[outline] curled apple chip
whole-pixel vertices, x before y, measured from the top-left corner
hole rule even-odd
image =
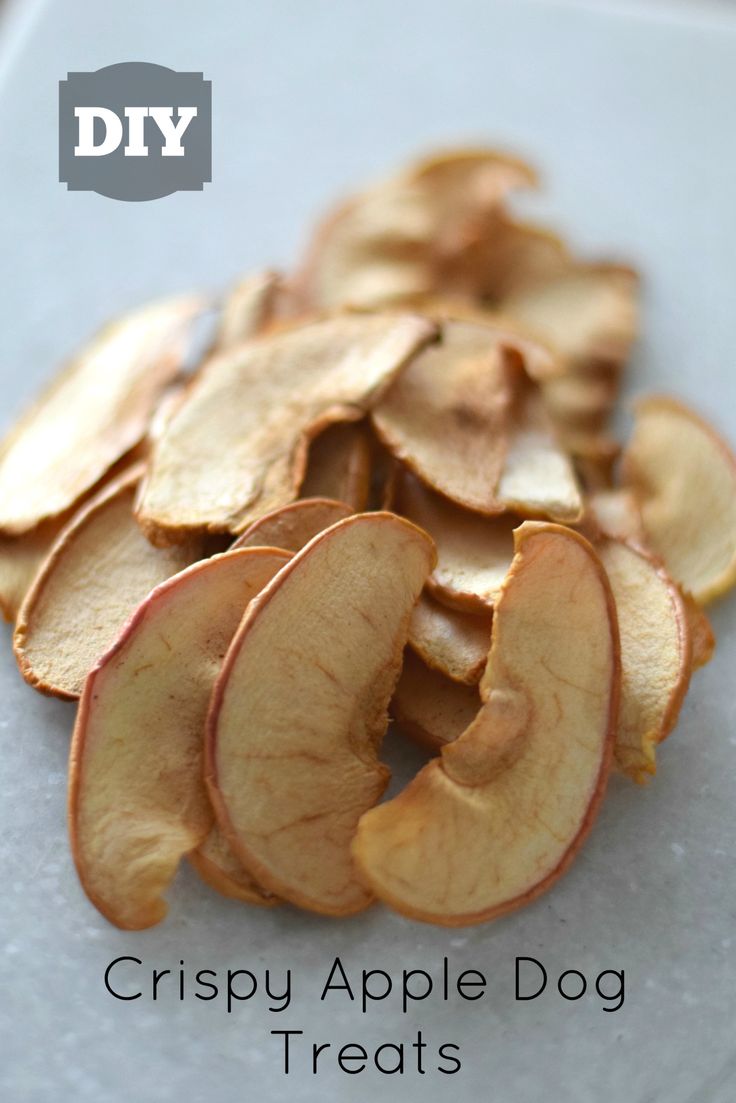
[[[431,322],[413,315],[345,315],[308,324],[251,341],[209,359],[161,439],[155,444],[140,496],[138,518],[147,535],[156,543],[176,542],[195,532],[242,532],[261,515],[295,499],[305,473],[309,440],[335,421],[358,420],[377,399],[408,359],[436,334]]]
[[[257,548],[234,551],[197,563],[160,585],[145,599],[119,638],[88,676],[79,706],[70,755],[69,819],[72,851],[83,888],[94,905],[117,927],[139,930],[159,922],[167,911],[163,896],[182,856],[205,842],[214,821],[202,774],[203,727],[214,679],[246,605],[289,559],[288,552]]]
[[[689,683],[692,667],[692,644],[686,607],[678,587],[656,561],[641,549],[617,540],[608,539],[597,542],[596,548],[608,575],[616,603],[621,645],[621,695],[614,757],[622,771],[640,783],[656,771],[656,745],[666,737],[675,725]]]
[[[432,594],[445,604],[462,611],[488,614],[498,597],[514,554],[514,531],[520,519],[511,513],[490,518],[464,510],[429,490],[407,471],[396,471],[391,496],[392,508],[429,533],[437,547],[437,563],[426,584]]]
[[[114,481],[82,508],[58,537],[42,565],[22,605],[14,633],[14,649],[21,673],[27,682],[41,692],[67,699],[78,698],[90,669],[116,639],[129,616],[154,587],[205,555],[201,540],[161,550],[150,545],[134,520],[133,503],[143,468],[138,467]]]
[[[517,553],[493,619],[491,650],[479,690],[484,705],[466,731],[423,768],[402,794],[363,814],[352,846],[356,866],[368,889],[385,902],[411,917],[448,926],[460,926],[491,919],[527,903],[547,889],[570,865],[594,821],[605,790],[615,735],[620,673],[615,607],[604,569],[590,545],[575,532],[553,525],[526,523],[517,530]]]
[[[642,545],[645,541],[641,515],[634,493],[626,488],[619,487],[610,489],[603,489],[592,492],[586,500],[589,521],[604,536],[628,540]]]
[[[627,357],[637,332],[637,303],[638,278],[634,270],[618,264],[571,262],[567,267],[548,278],[528,283],[506,297],[501,304],[502,311],[523,324],[533,334],[553,347],[572,368],[590,368],[603,364],[620,366]]]
[[[409,644],[428,666],[441,672],[454,681],[473,685],[479,681],[485,665],[490,644],[491,617],[448,608],[424,592],[413,611],[409,631]]]
[[[636,402],[634,431],[622,458],[622,479],[634,492],[638,500],[647,543],[665,562],[670,573],[702,605],[730,590],[736,581],[736,459],[726,443],[709,424],[680,402],[665,396],[651,396]]]
[[[567,521],[578,518],[583,505],[571,462],[558,445],[542,405],[541,394],[522,369],[524,349],[496,327],[473,321],[447,321],[442,327],[442,341],[417,355],[374,409],[371,419],[384,446],[428,485],[462,507],[491,516],[514,508],[525,515],[546,516]]]
[[[263,272],[249,275],[240,280],[229,290],[222,304],[214,345],[215,350],[222,351],[237,345],[258,333],[270,319],[273,313],[276,299],[281,285],[279,276],[273,272]]]
[[[276,547],[292,552],[300,551],[315,535],[355,512],[344,502],[321,498],[304,498],[264,515],[252,524],[233,544],[233,548],[261,546]]]
[[[433,753],[439,753],[442,747],[458,738],[476,717],[482,703],[476,686],[465,685],[452,680],[436,669],[432,669],[410,650],[406,650],[402,671],[391,702],[390,712],[402,731],[418,744]]]
[[[11,622],[15,621],[23,601],[37,573],[63,526],[63,520],[54,519],[36,527],[28,532],[15,537],[0,537],[0,611],[5,620]]]
[[[467,283],[466,270],[475,266],[474,253],[495,232],[503,201],[511,190],[536,183],[536,173],[521,160],[492,150],[466,149],[432,156],[409,166],[405,171],[344,203],[319,226],[298,281],[308,302],[321,309],[346,305],[373,309],[392,303],[409,301]]]
[[[202,844],[187,855],[189,861],[206,883],[223,895],[244,903],[267,907],[278,905],[279,901],[276,897],[263,891],[244,869],[233,853],[216,823]]]
[[[305,498],[327,498],[347,503],[357,512],[365,510],[368,504],[371,485],[372,461],[372,448],[368,428],[362,423],[345,422],[331,425],[312,441],[309,450],[306,474],[300,489],[300,495]]]
[[[262,887],[287,900],[323,914],[342,915],[359,911],[370,902],[370,895],[353,875],[349,844],[361,813],[378,799],[388,780],[388,769],[378,761],[377,752],[387,724],[387,709],[399,672],[411,613],[434,557],[430,540],[411,524],[389,513],[374,513],[347,518],[311,541],[249,608],[227,656],[212,699],[207,736],[207,779],[219,825],[237,858]]]
[[[41,395],[0,446],[0,532],[13,536],[33,529],[43,521],[64,514],[101,480],[107,471],[144,437],[159,395],[180,370],[187,354],[190,326],[206,305],[203,300],[190,297],[162,301],[138,310],[104,328]]]

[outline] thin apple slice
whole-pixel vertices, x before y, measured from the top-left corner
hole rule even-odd
[[[590,494],[586,501],[589,522],[604,536],[633,541],[643,545],[645,541],[641,515],[634,493],[630,489],[620,487],[595,491]]]
[[[716,638],[710,620],[691,595],[685,591],[681,590],[681,595],[684,602],[689,624],[689,629],[692,645],[692,666],[693,672],[708,664],[712,659],[716,645]]]
[[[350,516],[311,541],[250,607],[228,653],[212,699],[207,738],[207,779],[219,825],[237,858],[263,888],[307,909],[330,915],[348,915],[368,906],[370,895],[352,874],[350,840],[361,813],[378,799],[388,780],[388,769],[378,761],[377,752],[387,724],[387,709],[399,672],[411,614],[435,555],[430,540],[416,527],[391,514],[379,513]]]
[[[202,844],[187,855],[189,861],[204,881],[224,896],[252,905],[268,907],[277,905],[280,901],[274,896],[263,891],[244,869],[232,851],[217,825],[215,824]]]
[[[687,609],[677,586],[660,565],[650,555],[632,545],[608,538],[595,544],[608,575],[616,602],[621,644],[621,697],[615,748],[616,762],[624,773],[640,784],[656,771],[656,746],[673,730],[689,684],[692,667],[692,644]]]
[[[638,278],[633,269],[620,265],[601,262],[591,264],[571,261],[567,267],[548,278],[528,283],[510,294],[502,301],[500,309],[526,327],[533,334],[553,347],[571,367],[584,368],[595,367],[603,363],[619,367],[626,359],[637,333],[637,302]]]
[[[202,775],[203,732],[213,681],[247,604],[289,559],[288,553],[270,549],[243,549],[220,555],[193,565],[155,589],[144,601],[119,638],[88,676],[78,711],[70,755],[69,819],[72,851],[83,888],[94,905],[114,924],[124,929],[141,929],[159,922],[168,910],[162,895],[170,885],[181,857],[204,843],[214,822]]]
[[[512,514],[487,517],[464,510],[429,490],[407,471],[399,470],[395,473],[391,498],[392,508],[429,533],[437,546],[437,563],[426,585],[432,594],[445,604],[461,611],[482,614],[490,611],[499,595],[514,554],[514,529],[519,525],[519,518]]]
[[[567,870],[592,826],[605,790],[615,735],[620,673],[615,607],[607,577],[592,547],[576,533],[557,526],[526,522],[517,531],[517,554],[494,615],[491,649],[480,689],[483,706],[467,730],[430,762],[400,795],[362,815],[352,848],[357,868],[368,890],[406,915],[447,926],[460,926],[491,919],[532,901]]]
[[[229,290],[222,304],[214,345],[214,349],[219,352],[238,345],[243,341],[250,339],[262,330],[272,315],[281,284],[280,278],[276,273],[267,271],[248,275],[239,281]]]
[[[458,738],[474,719],[482,704],[477,687],[461,684],[448,678],[437,669],[432,669],[407,648],[400,677],[391,702],[390,712],[402,731],[421,746],[435,754],[439,753],[442,747]]]
[[[428,666],[441,672],[454,681],[474,686],[479,681],[485,665],[490,644],[491,620],[490,615],[479,615],[449,608],[424,593],[415,607],[410,621],[409,644]]]
[[[156,549],[148,542],[135,522],[132,509],[143,468],[139,466],[111,483],[75,515],[56,540],[36,576],[19,613],[14,635],[14,651],[24,680],[41,692],[73,701],[81,694],[87,674],[118,636],[129,616],[154,587],[205,555],[201,539],[169,549]]]
[[[319,533],[353,513],[353,509],[344,502],[321,498],[304,498],[266,514],[253,523],[233,544],[233,548],[263,546],[277,547],[292,552],[297,552]]]
[[[495,229],[503,201],[511,190],[534,184],[537,177],[529,165],[497,151],[468,149],[428,157],[388,180],[347,201],[327,217],[318,228],[298,280],[306,301],[321,309],[347,305],[373,309],[390,303],[405,302],[465,284],[465,269],[473,263],[473,253]]]
[[[4,619],[11,623],[15,621],[24,599],[41,565],[45,559],[64,525],[64,520],[53,519],[38,526],[28,532],[15,537],[0,537],[0,611]]]
[[[566,521],[577,519],[583,506],[571,462],[558,445],[542,405],[541,394],[522,369],[528,348],[494,325],[469,321],[446,321],[442,327],[442,342],[423,351],[410,363],[372,413],[374,427],[385,446],[428,485],[462,507],[491,516],[513,508],[526,515],[547,516]]]
[[[736,458],[726,443],[709,424],[680,402],[665,396],[652,396],[636,402],[634,431],[622,459],[622,480],[634,491],[639,503],[647,544],[664,560],[670,573],[702,605],[724,594],[736,583]]]
[[[157,543],[178,542],[193,533],[222,532],[240,533],[262,515],[295,499],[305,472],[309,441],[333,422],[360,419],[411,356],[436,334],[432,322],[413,315],[347,315],[303,325],[247,343],[209,359],[154,449],[138,507],[139,520],[150,539]]]
[[[306,473],[299,495],[305,498],[328,498],[349,504],[356,513],[366,509],[370,493],[372,458],[372,444],[366,424],[345,422],[330,426],[316,437],[310,444]]]
[[[0,532],[11,536],[32,530],[42,522],[65,513],[101,480],[107,471],[143,438],[159,396],[180,370],[188,349],[191,325],[207,306],[203,300],[191,297],[168,300],[142,308],[107,326],[47,388],[0,446]]]

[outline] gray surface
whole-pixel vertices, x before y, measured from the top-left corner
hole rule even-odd
[[[736,385],[733,374],[736,156],[727,124],[736,95],[736,20],[714,6],[692,23],[690,7],[677,6],[677,18],[591,13],[579,8],[481,2],[252,2],[247,5],[121,2],[102,8],[67,0],[48,9],[18,50],[1,96],[2,420],[27,398],[60,357],[108,315],[152,295],[197,286],[218,286],[244,269],[293,257],[311,217],[336,193],[431,143],[488,138],[533,155],[545,169],[550,189],[534,207],[554,214],[582,248],[633,257],[646,272],[645,333],[631,388],[670,388],[693,400],[736,439]],[[378,909],[352,921],[334,922],[295,913],[249,911],[211,895],[185,871],[171,893],[171,915],[161,928],[137,936],[116,931],[97,916],[79,889],[68,853],[65,829],[65,761],[72,709],[34,695],[16,675],[6,633],[0,663],[1,808],[0,999],[0,1097],[10,1103],[263,1099],[447,1099],[624,1103],[728,1103],[736,1091],[733,832],[735,611],[733,599],[713,611],[720,646],[713,664],[697,676],[676,733],[661,753],[661,773],[646,791],[616,781],[580,861],[554,891],[524,912],[484,928],[450,933],[412,924]],[[56,182],[56,81],[72,71],[135,58],[203,71],[212,80],[215,117],[213,181],[203,192],[136,206],[67,191]],[[268,1015],[263,1001],[227,1015],[220,1002],[114,1002],[102,988],[102,971],[111,958],[128,952],[156,966],[293,968],[295,1003],[285,1015]],[[411,1040],[419,1025],[429,1043],[461,1042],[464,1068],[458,1076],[349,1077],[333,1070],[315,1078],[305,1067],[284,1078],[270,1029],[303,1028],[319,1042]],[[389,1001],[363,1016],[353,1004],[319,1003],[320,981],[338,951],[352,968],[437,967],[447,953],[454,969],[477,967],[489,974],[489,995],[477,1004],[427,1002],[408,1020]],[[626,969],[627,991],[623,1010],[606,1015],[597,1000],[514,1002],[513,961],[516,954],[538,956],[552,969]]]

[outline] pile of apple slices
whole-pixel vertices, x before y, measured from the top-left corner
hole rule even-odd
[[[208,884],[231,898],[266,907],[285,901],[325,915],[351,915],[378,899],[414,918],[455,927],[493,918],[534,899],[567,869],[595,821],[612,767],[640,783],[655,773],[657,746],[674,727],[693,671],[711,659],[714,637],[702,607],[736,582],[736,459],[714,430],[679,401],[657,396],[637,402],[633,432],[623,450],[608,427],[636,327],[637,276],[625,265],[580,261],[550,230],[518,221],[507,206],[510,190],[535,181],[528,165],[487,150],[464,150],[427,159],[345,203],[320,225],[303,263],[288,279],[266,271],[243,280],[219,302],[194,296],[147,306],[104,330],[63,371],[0,446],[0,605],[14,625],[14,650],[23,678],[41,692],[79,702],[71,750],[69,819],[73,854],[85,892],[106,918],[126,929],[145,928],[165,916],[167,890],[184,855]],[[379,804],[390,773],[379,757],[389,720],[430,752],[426,764],[400,795]]]

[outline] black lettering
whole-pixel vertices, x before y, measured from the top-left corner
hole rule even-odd
[[[354,1000],[354,995],[347,977],[344,970],[339,955],[334,961],[327,980],[320,996],[320,1000],[324,1001],[328,992],[341,990],[346,991],[351,1001]],[[342,980],[342,984],[333,983],[333,976],[337,970]]]
[[[464,999],[468,1001],[474,1001],[483,998],[487,982],[485,977],[480,971],[473,969],[469,969],[460,974],[457,983],[458,994]],[[469,994],[463,989],[467,988],[479,988],[482,990],[474,994]]]
[[[403,1074],[404,1070],[404,1052],[402,1044],[384,1043],[377,1048],[374,1055],[374,1062],[377,1069],[384,1074],[394,1074],[396,1073]],[[384,1050],[388,1050],[392,1051],[396,1054],[398,1061],[395,1067],[391,1068],[384,1067],[379,1060],[379,1056]]]
[[[421,1075],[425,1074],[425,1070],[422,1063],[422,1050],[426,1049],[427,1045],[423,1040],[421,1030],[417,1030],[417,1039],[415,1042],[411,1043],[413,1048],[417,1049],[417,1070]]]
[[[265,990],[270,999],[276,1003],[280,1003],[282,1006],[269,1006],[269,1011],[274,1012],[279,1012],[284,1010],[289,1007],[291,998],[291,970],[287,968],[285,976],[285,989],[282,994],[271,990],[270,970],[267,969],[265,973]]]
[[[402,987],[402,1009],[405,1014],[408,1009],[408,1000],[421,1001],[427,998],[431,994],[433,987],[433,982],[431,976],[423,970],[419,969],[409,970],[403,970]],[[410,982],[412,977],[419,977],[424,978],[425,984],[423,993],[415,993],[412,989]]]
[[[227,997],[227,1012],[231,1014],[233,1000],[242,1001],[247,1001],[253,996],[257,989],[257,981],[254,975],[248,970],[228,970]],[[251,983],[250,990],[247,994],[240,994],[236,992],[233,986],[233,980],[239,976],[245,976],[249,978]]]
[[[625,971],[606,970],[599,975],[596,981],[596,991],[603,1000],[618,1000],[617,1006],[605,1007],[602,1009],[607,1012],[613,1012],[619,1010],[623,1005],[625,997]],[[604,992],[601,988],[601,982],[603,978],[610,976],[619,978],[619,982],[618,991],[609,995]]]
[[[518,1001],[532,1000],[537,998],[545,989],[547,981],[547,974],[542,964],[536,959],[528,957],[516,957],[515,962],[515,999]],[[530,995],[521,995],[520,988],[520,962],[528,962],[538,967],[542,975],[542,980],[541,985],[538,990]]]
[[[152,976],[152,997],[155,1002],[159,996],[157,994],[159,981],[165,976],[171,974],[171,970],[167,969],[163,970],[154,970]]]
[[[271,1035],[277,1036],[282,1035],[284,1038],[284,1073],[288,1075],[289,1073],[289,1040],[290,1036],[302,1035],[304,1032],[300,1030],[287,1030],[281,1031],[273,1030],[270,1031]]]
[[[135,957],[123,956],[115,959],[108,965],[104,975],[104,983],[107,990],[115,999],[126,1001],[135,1000],[141,997],[142,993],[139,991],[132,995],[123,995],[113,989],[110,983],[110,975],[114,967],[120,963],[126,961],[131,961],[142,966],[142,960]]]
[[[558,990],[561,996],[567,1000],[575,1001],[581,998],[585,993],[587,989],[587,982],[585,976],[575,969],[571,969],[562,973],[558,981]],[[582,983],[581,990],[575,995],[568,995],[563,989],[563,982],[566,977],[574,975],[579,978]]]
[[[359,1044],[352,1043],[346,1045],[341,1048],[338,1054],[338,1064],[343,1072],[354,1075],[364,1071],[366,1067],[367,1055],[367,1051]],[[346,1067],[345,1062],[353,1062],[358,1061],[362,1062],[358,1067],[354,1068]],[[354,1050],[360,1051],[358,1053],[352,1054],[347,1051]]]
[[[312,1048],[313,1052],[312,1068],[313,1074],[317,1074],[317,1063],[319,1055],[325,1050],[331,1048],[331,1043],[325,1043],[321,1045],[313,1044]]]
[[[441,1073],[451,1075],[457,1073],[461,1068],[461,1062],[458,1057],[455,1057],[448,1054],[444,1051],[451,1049],[459,1053],[460,1048],[457,1044],[445,1043],[440,1046],[438,1050],[440,1058],[446,1061],[451,1062],[454,1067],[447,1068],[437,1065],[437,1071]]]
[[[379,969],[367,971],[363,970],[362,975],[362,1010],[364,1014],[367,1009],[367,1001],[381,1001],[389,995],[392,989],[392,983],[390,975],[384,971]],[[371,990],[369,982],[372,977],[382,977],[386,982],[382,992],[374,994]]]
[[[206,969],[196,973],[195,982],[201,987],[206,987],[212,990],[212,995],[202,995],[198,992],[195,993],[195,997],[203,1001],[208,1001],[217,997],[218,993],[218,988],[216,984],[202,979],[206,974],[216,978],[217,974],[214,970]]]

